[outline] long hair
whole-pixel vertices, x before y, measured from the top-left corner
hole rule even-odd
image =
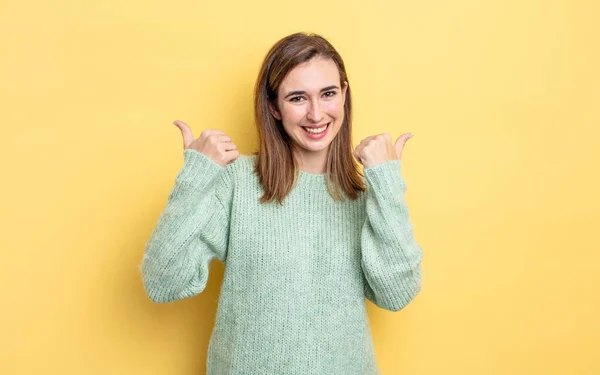
[[[284,129],[282,122],[272,115],[269,105],[277,109],[277,93],[282,82],[288,73],[298,65],[317,57],[330,58],[338,67],[341,88],[348,79],[343,60],[333,46],[320,35],[305,33],[295,33],[280,40],[271,48],[264,60],[255,85],[254,98],[255,122],[257,127],[259,140],[259,150],[253,153],[257,156],[254,168],[265,193],[260,199],[261,203],[277,200],[281,203],[294,187],[299,173],[293,154],[291,141]],[[344,107],[344,119],[341,127],[329,147],[327,158],[327,186],[330,194],[336,201],[342,201],[346,198],[355,199],[366,190],[359,167],[352,154],[352,109],[351,90],[348,82]]]

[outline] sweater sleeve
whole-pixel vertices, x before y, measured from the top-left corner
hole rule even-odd
[[[365,276],[365,297],[381,308],[392,311],[398,311],[406,306],[419,293],[422,283],[422,271],[421,266],[422,250],[415,240],[407,206],[405,199],[406,186],[400,171],[401,161],[396,159],[364,169],[364,173],[367,184],[366,209],[366,218],[361,231],[361,261],[363,272]]]
[[[209,264],[215,257],[225,263],[227,254],[232,183],[229,166],[223,167],[196,150],[186,149],[184,153],[184,163],[176,178],[166,205],[145,246],[143,259],[140,267],[145,291],[152,301],[158,303],[167,303],[193,296],[202,292],[207,284]]]

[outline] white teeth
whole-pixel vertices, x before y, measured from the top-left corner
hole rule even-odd
[[[310,133],[314,134],[318,134],[323,132],[327,127],[327,125],[324,126],[320,128],[303,128],[305,129]]]

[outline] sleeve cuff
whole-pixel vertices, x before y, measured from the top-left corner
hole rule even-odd
[[[401,160],[391,160],[363,169],[365,178],[369,185],[374,189],[374,193],[380,192],[387,196],[392,196],[399,197],[406,192],[406,184],[403,178],[400,170],[401,164]]]
[[[197,190],[203,190],[211,188],[217,180],[217,178],[225,169],[207,156],[196,150],[192,149],[184,149],[184,163],[176,178],[177,183],[183,188],[191,188]]]

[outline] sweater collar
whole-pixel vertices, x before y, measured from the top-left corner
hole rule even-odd
[[[316,174],[304,171],[297,169],[297,180],[295,188],[299,189],[316,190],[323,190],[327,191],[327,173],[320,174]]]

